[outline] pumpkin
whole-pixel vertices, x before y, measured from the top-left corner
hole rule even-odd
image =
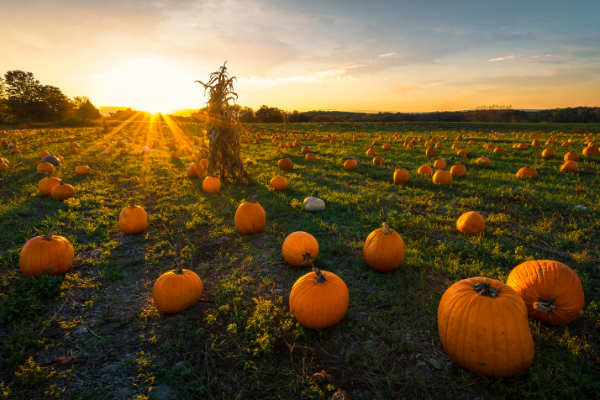
[[[146,211],[141,207],[135,205],[135,200],[130,201],[130,206],[123,208],[119,216],[118,221],[119,227],[122,232],[126,234],[137,234],[142,232],[146,230],[148,226],[148,219]]]
[[[390,150],[391,148],[391,144],[387,143],[385,143],[382,147],[383,150]]]
[[[494,148],[493,152],[499,154],[503,154],[505,153],[505,149],[503,147],[497,146],[499,147]]]
[[[409,173],[406,169],[398,168],[397,168],[394,173],[393,178],[395,184],[407,183],[409,180]]]
[[[435,172],[432,179],[434,184],[451,184],[452,182],[452,173],[448,171],[440,170]]]
[[[435,148],[443,148],[443,144],[442,142],[438,142],[435,144]]]
[[[317,240],[311,235],[305,232],[298,231],[293,233],[292,233],[285,238],[282,248],[282,253],[285,260],[292,266],[307,266],[318,256],[319,248]]]
[[[437,159],[434,164],[434,168],[437,170],[444,170],[446,166],[446,162],[442,159]]]
[[[478,212],[471,211],[461,215],[457,222],[457,229],[462,233],[470,235],[477,235],[483,232],[485,228],[485,223],[483,218]]]
[[[306,210],[310,212],[312,212],[321,211],[325,209],[325,203],[323,200],[316,197],[308,197],[304,199],[303,204]]]
[[[433,147],[429,147],[426,151],[426,156],[431,157],[437,156],[436,155],[436,149]]]
[[[580,279],[574,271],[566,265],[559,262],[547,260],[528,261],[519,265],[512,270],[508,277],[507,284],[513,288],[523,299],[527,308],[528,316],[543,323],[553,325],[561,325],[569,322],[576,318],[583,308],[584,304],[584,293]]]
[[[37,172],[49,174],[53,174],[55,170],[54,166],[51,163],[47,162],[42,162],[37,165]]]
[[[38,153],[38,154],[40,158],[40,159],[44,158],[44,157],[49,155],[50,154],[46,151],[43,151],[43,150]]]
[[[172,151],[170,154],[170,158],[174,159],[178,159],[179,157],[179,153],[176,151]]]
[[[19,261],[19,266],[23,275],[36,277],[41,275],[44,271],[48,271],[50,274],[57,275],[66,273],[72,266],[74,259],[74,249],[68,240],[61,236],[57,236],[55,231],[43,236],[38,236],[28,240],[20,252]]]
[[[311,153],[307,153],[305,156],[305,160],[311,162],[316,160],[316,158],[315,154]]]
[[[457,152],[457,156],[463,157],[467,157],[468,152],[467,151],[467,150],[462,149]]]
[[[366,153],[367,156],[374,156],[376,155],[376,151],[372,146]]]
[[[309,147],[308,146],[304,146],[302,149],[302,152],[305,154],[311,153],[311,151]]]
[[[527,318],[527,309],[523,300],[516,291],[508,285],[493,279],[481,277],[474,277],[457,282],[445,291],[438,308],[438,330],[441,342],[446,352],[454,362],[472,372],[480,375],[500,378],[508,377],[527,370],[534,359],[534,345]]]
[[[187,176],[191,178],[198,178],[202,176],[204,172],[204,168],[201,163],[193,163],[188,167],[187,172]]]
[[[266,224],[266,214],[262,206],[256,202],[257,198],[256,195],[251,197],[248,201],[241,204],[237,210],[234,219],[235,228],[241,233],[246,234],[252,234],[261,232],[264,228]]]
[[[480,157],[476,160],[476,162],[477,164],[484,163],[488,165],[492,164],[491,163],[491,161],[486,157],[482,157],[484,156]]]
[[[77,148],[73,147],[71,147],[68,149],[68,153],[70,154],[74,154],[78,153],[78,152]]]
[[[51,197],[55,199],[60,201],[64,201],[65,199],[70,198],[75,196],[75,190],[70,184],[65,184],[61,181],[51,189]]]
[[[420,167],[417,172],[420,175],[431,175],[433,174],[433,170],[430,166],[426,165],[424,165]]]
[[[548,148],[543,150],[542,155],[543,158],[547,158],[554,157],[555,155],[555,153],[553,149],[550,149]]]
[[[517,177],[520,178],[537,178],[538,175],[536,170],[527,166],[520,168],[517,173]]]
[[[293,169],[293,165],[292,161],[288,158],[282,158],[284,159],[280,159],[278,163],[278,167],[282,170],[289,170]]]
[[[589,146],[588,146],[582,151],[583,155],[588,156],[596,156],[600,155],[600,150],[597,146],[593,145]]]
[[[466,176],[467,173],[466,168],[466,167],[460,164],[456,164],[451,167],[450,172],[451,173],[453,177],[459,177]]]
[[[353,170],[357,168],[358,164],[356,160],[352,159],[349,159],[345,161],[343,167],[347,170]]]
[[[578,163],[574,161],[567,161],[561,166],[560,171],[563,172],[576,172],[578,169]]]
[[[288,188],[288,182],[286,178],[281,176],[278,176],[273,178],[270,182],[270,188],[275,191],[279,191],[284,190]]]
[[[220,182],[218,178],[207,176],[203,182],[202,187],[203,191],[210,193],[215,194],[219,193],[220,189]]]
[[[59,166],[62,161],[55,155],[47,155],[42,158],[42,163],[46,163],[46,162],[50,163],[56,167]]]
[[[573,152],[569,152],[565,154],[564,159],[565,163],[567,161],[572,161],[579,162],[579,156],[577,153]]]
[[[55,177],[51,177],[47,175],[47,177],[39,181],[38,185],[38,189],[40,193],[40,195],[45,197],[51,195],[51,192],[52,188],[60,183],[60,179],[59,179]]]
[[[384,163],[384,158],[380,156],[375,156],[372,161],[374,165],[383,165]]]
[[[175,270],[164,273],[157,280],[154,285],[152,293],[153,298],[156,308],[165,313],[177,313],[194,306],[202,295],[203,285],[199,276],[191,270],[183,269],[184,262],[181,262]]]
[[[79,166],[75,168],[75,171],[76,175],[80,176],[89,174],[90,170],[89,166],[85,165],[83,166]]]
[[[541,145],[540,142],[536,139],[534,139],[531,144],[531,146],[537,147]]]
[[[382,228],[375,230],[367,237],[363,251],[364,257],[367,264],[376,271],[385,272],[391,271],[397,269],[402,262],[404,257],[404,243],[402,237],[395,231],[389,228],[386,222],[384,222]]]
[[[343,280],[333,273],[326,271],[321,271],[317,267],[313,267],[313,271],[300,277],[294,284],[291,290],[289,304],[291,312],[298,322],[307,328],[312,329],[323,329],[334,325],[340,321],[346,314],[349,304],[349,292],[347,286]]]
[[[8,163],[3,160],[5,159],[0,159],[0,171],[4,171],[9,169]]]

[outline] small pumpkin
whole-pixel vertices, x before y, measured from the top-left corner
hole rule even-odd
[[[240,233],[247,234],[253,234],[261,232],[264,228],[266,224],[266,214],[263,208],[257,201],[258,196],[254,195],[248,201],[241,204],[236,211],[234,222],[236,228]]]
[[[60,201],[64,201],[64,200],[75,196],[75,190],[70,184],[65,184],[61,181],[51,189],[51,197],[55,199]]]
[[[429,147],[426,151],[426,156],[429,157],[435,157],[437,152],[435,147]]]
[[[443,159],[439,158],[441,159],[436,160],[434,164],[434,168],[437,170],[444,170],[446,167],[446,163]]]
[[[575,152],[569,152],[565,154],[564,159],[565,162],[570,161],[580,162],[579,161],[579,155]]]
[[[44,158],[44,157],[49,155],[50,154],[46,151],[43,150],[38,153],[38,154],[41,160],[42,159]]]
[[[136,205],[135,200],[130,201],[130,206],[123,208],[119,216],[118,221],[119,227],[122,232],[126,234],[137,234],[142,232],[146,230],[148,226],[148,219],[146,211],[141,207]]]
[[[467,157],[468,153],[467,150],[463,149],[462,149],[457,152],[457,156],[462,157]]]
[[[433,170],[430,166],[426,165],[424,165],[420,167],[417,172],[420,175],[431,175],[433,174]]]
[[[302,152],[305,154],[311,153],[311,151],[309,147],[308,146],[304,146],[302,149]]]
[[[216,194],[220,192],[220,183],[219,179],[211,176],[207,176],[203,182],[202,187],[203,191],[207,192],[208,193]]]
[[[451,172],[442,170],[440,170],[435,172],[433,176],[432,180],[434,184],[451,184],[452,182],[452,176],[453,176]]]
[[[375,156],[372,161],[374,165],[383,165],[384,163],[384,158],[381,156]]]
[[[66,273],[72,266],[74,259],[74,249],[68,240],[61,236],[56,235],[56,232],[51,232],[46,235],[38,236],[27,241],[20,253],[19,260],[19,266],[23,275],[36,277],[41,275],[44,271],[48,271],[50,274],[57,275]]]
[[[534,359],[534,345],[527,318],[527,309],[523,300],[513,288],[499,281],[483,277],[475,277],[459,281],[445,291],[438,308],[438,330],[441,342],[446,352],[454,362],[470,371],[481,375],[499,378],[508,377],[527,370]]]
[[[567,161],[561,166],[560,171],[563,172],[577,172],[578,168],[578,163],[574,161]]]
[[[87,175],[90,173],[90,167],[86,165],[82,166],[79,166],[75,168],[75,171],[76,175],[80,176]]]
[[[465,176],[467,175],[467,171],[465,166],[460,164],[456,164],[451,167],[450,172],[451,173],[453,177],[460,177]]]
[[[293,163],[290,159],[286,157],[287,158],[280,159],[278,163],[278,167],[282,170],[289,170],[293,169]]]
[[[175,270],[167,272],[161,275],[155,283],[153,288],[152,295],[156,308],[165,313],[177,313],[182,311],[195,305],[201,296],[203,291],[203,285],[199,276],[194,272],[187,269],[183,269],[184,262],[181,262]]]
[[[315,154],[311,153],[307,153],[305,156],[305,160],[311,162],[316,160],[316,158]]]
[[[55,172],[55,168],[54,167],[51,163],[47,162],[42,162],[37,165],[37,172],[49,174],[53,174]]]
[[[397,168],[394,173],[393,178],[395,184],[399,184],[406,183],[409,181],[409,172],[405,169],[401,168]]]
[[[537,171],[533,168],[527,167],[529,166],[524,166],[518,170],[517,175],[518,178],[537,178],[538,176]]]
[[[542,155],[543,158],[550,158],[555,156],[555,153],[553,149],[547,148],[543,150]]]
[[[599,147],[594,145],[590,145],[583,149],[582,153],[583,153],[584,156],[592,157],[590,156],[596,156],[600,155],[600,149]]]
[[[471,211],[461,215],[457,222],[457,229],[462,233],[470,235],[477,235],[483,232],[485,228],[485,222],[483,217],[479,213]]]
[[[356,160],[352,159],[346,159],[343,166],[345,170],[353,170],[357,168],[358,164]]]
[[[274,191],[279,191],[284,190],[288,188],[288,182],[286,178],[281,176],[278,176],[273,178],[270,182],[270,188]]]
[[[376,150],[372,147],[368,149],[366,153],[367,156],[375,156],[376,154]]]
[[[193,178],[200,178],[204,173],[204,168],[201,163],[199,163],[193,162],[188,168],[187,172],[186,172],[188,177]]]
[[[46,178],[41,179],[38,184],[38,189],[40,193],[40,195],[46,197],[51,195],[51,192],[52,188],[60,183],[60,179],[47,175]]]
[[[404,257],[404,243],[402,237],[394,230],[389,228],[386,222],[384,222],[382,228],[374,230],[366,239],[363,253],[366,263],[374,270],[382,272],[386,272],[394,270],[398,268],[402,262]]]
[[[325,203],[323,200],[316,197],[308,197],[304,199],[303,204],[306,210],[310,212],[314,212],[321,211],[325,209]]]
[[[484,156],[480,157],[476,160],[477,165],[478,164],[480,164],[484,163],[490,166],[491,162],[487,157],[482,157]]]
[[[519,265],[512,270],[508,277],[507,282],[523,299],[527,308],[528,316],[543,323],[553,325],[561,325],[569,322],[576,318],[583,308],[584,304],[584,293],[580,279],[574,271],[566,265],[559,262],[547,260],[528,261]]]
[[[320,271],[313,263],[313,271],[299,278],[294,284],[291,291],[289,303],[291,312],[298,322],[307,328],[312,329],[324,329],[338,323],[346,314],[349,304],[349,292],[347,286],[343,280],[333,273],[326,271]]]
[[[317,258],[319,250],[318,242],[313,236],[308,233],[301,231],[293,232],[285,238],[282,248],[282,253],[285,260],[292,266],[307,266],[314,260]]]

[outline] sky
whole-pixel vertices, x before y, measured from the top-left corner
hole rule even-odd
[[[480,0],[370,0],[301,1],[287,0],[3,0],[0,4],[0,75],[12,69],[32,72],[41,83],[59,87],[68,97],[87,96],[97,106],[119,106],[154,112],[202,108],[207,100],[197,80],[204,80],[226,61],[230,73],[238,77],[235,88],[239,96],[238,104],[256,109],[263,105],[290,111],[325,110],[417,112],[463,110],[485,105],[510,105],[521,110],[600,105],[600,0],[506,0],[499,2]]]

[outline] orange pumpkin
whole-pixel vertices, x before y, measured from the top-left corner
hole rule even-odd
[[[218,178],[207,176],[203,182],[202,187],[203,191],[207,192],[208,193],[216,194],[220,192],[220,182]]]
[[[437,160],[436,160],[434,164],[434,168],[437,170],[444,170],[446,166],[446,162],[442,159],[441,158]]]
[[[437,156],[436,155],[437,151],[436,150],[434,147],[429,147],[426,151],[426,156],[431,157]]]
[[[90,170],[89,166],[85,165],[83,166],[79,166],[75,168],[75,171],[76,175],[81,176],[89,174]]]
[[[60,201],[64,201],[65,199],[70,198],[75,196],[75,190],[70,184],[64,184],[61,180],[57,185],[53,186],[51,190],[51,197],[55,199]]]
[[[446,352],[454,362],[470,371],[481,375],[500,378],[508,377],[527,370],[534,359],[534,345],[527,318],[527,309],[523,300],[516,291],[509,286],[497,280],[481,277],[475,277],[460,281],[448,288],[442,297],[438,309],[438,329],[441,342]]]
[[[199,276],[191,270],[183,269],[183,261],[175,270],[164,273],[159,277],[154,286],[152,293],[153,298],[156,308],[165,313],[177,313],[182,311],[195,305],[201,296],[203,289],[203,285]]]
[[[433,174],[433,170],[430,166],[426,165],[424,165],[420,167],[417,172],[420,175],[431,175]]]
[[[580,279],[574,271],[566,265],[559,262],[547,260],[528,261],[519,265],[513,269],[509,275],[507,282],[523,299],[527,308],[528,316],[543,323],[553,325],[561,325],[569,322],[576,318],[583,308],[584,304],[584,293]]]
[[[357,168],[358,164],[356,160],[352,159],[349,159],[345,161],[343,167],[347,170],[353,170]]]
[[[491,162],[487,157],[482,157],[484,156],[480,157],[476,160],[477,165],[478,164],[484,163],[490,166]]]
[[[477,235],[483,232],[485,228],[485,222],[482,216],[476,212],[472,211],[463,214],[457,221],[457,229],[462,233],[470,235]]]
[[[376,151],[372,146],[366,153],[367,156],[374,156],[376,155]]]
[[[593,145],[590,145],[583,149],[583,155],[591,157],[592,156],[596,156],[600,155],[600,150],[597,146]]]
[[[573,152],[569,152],[565,154],[564,159],[565,163],[567,161],[572,161],[579,162],[579,156],[577,153]]]
[[[119,216],[118,221],[119,227],[122,232],[126,234],[137,234],[142,232],[146,230],[148,226],[148,219],[146,211],[141,207],[135,205],[135,200],[132,200],[129,207],[124,207],[121,212]]]
[[[51,177],[47,175],[47,177],[39,181],[38,185],[38,189],[40,193],[40,195],[45,197],[51,195],[51,192],[52,188],[60,183],[60,179],[59,179],[55,177]]]
[[[567,161],[561,166],[560,171],[563,172],[577,172],[578,168],[578,163],[574,161]]]
[[[282,170],[289,170],[293,169],[293,165],[292,161],[288,158],[282,158],[284,159],[280,159],[278,163],[278,167]]]
[[[394,270],[398,268],[402,262],[404,257],[404,243],[402,238],[397,232],[392,229],[384,222],[383,227],[372,232],[366,240],[363,252],[366,263],[374,270],[382,272],[386,272]]]
[[[547,158],[554,157],[555,155],[555,153],[553,149],[550,149],[548,148],[543,150],[542,155],[543,158]]]
[[[201,163],[193,163],[188,167],[187,172],[187,176],[191,178],[200,178],[204,173],[204,168]]]
[[[394,173],[393,178],[395,184],[407,183],[409,180],[409,173],[406,169],[398,168],[397,168]]]
[[[527,166],[520,168],[518,172],[517,173],[517,177],[520,178],[537,178],[538,175],[536,170]]]
[[[315,154],[311,153],[307,153],[305,156],[305,160],[311,162],[316,160],[316,158]]]
[[[282,248],[282,253],[285,260],[292,266],[307,266],[314,260],[317,258],[319,250],[318,242],[313,236],[305,232],[299,231],[292,233],[285,238]]]
[[[383,165],[384,163],[384,158],[380,156],[375,156],[372,161],[374,165]]]
[[[56,232],[52,232],[43,236],[38,236],[27,241],[20,253],[19,262],[19,266],[23,275],[36,277],[41,275],[44,271],[48,271],[50,274],[57,275],[66,273],[72,266],[74,258],[74,249],[68,240],[61,236],[55,236]]]
[[[257,196],[255,195],[246,202],[240,205],[237,210],[234,219],[235,228],[241,233],[246,234],[253,234],[261,232],[264,228],[266,224],[266,214],[262,206],[256,202]]]
[[[453,177],[459,177],[466,176],[467,172],[466,167],[460,164],[456,164],[451,167],[450,172],[451,173]]]
[[[278,176],[273,178],[270,182],[270,188],[274,191],[279,191],[284,190],[288,188],[288,182],[286,178],[281,176]]]
[[[432,180],[434,184],[451,184],[452,182],[452,176],[451,172],[442,170],[436,171],[433,176]]]
[[[37,165],[37,172],[49,174],[53,174],[55,170],[54,166],[51,163],[47,162],[42,162]]]
[[[344,281],[336,275],[327,271],[322,271],[314,266],[313,271],[299,278],[294,284],[290,294],[289,304],[292,315],[304,326],[310,329],[323,329],[334,325],[340,321],[346,313],[349,305],[349,291]]]

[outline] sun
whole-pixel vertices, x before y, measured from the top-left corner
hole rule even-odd
[[[194,79],[183,74],[177,66],[158,58],[151,57],[131,59],[125,62],[117,69],[106,76],[113,103],[122,106],[126,106],[137,110],[153,113],[169,113],[175,110],[189,107],[199,102],[201,95],[194,83]]]

